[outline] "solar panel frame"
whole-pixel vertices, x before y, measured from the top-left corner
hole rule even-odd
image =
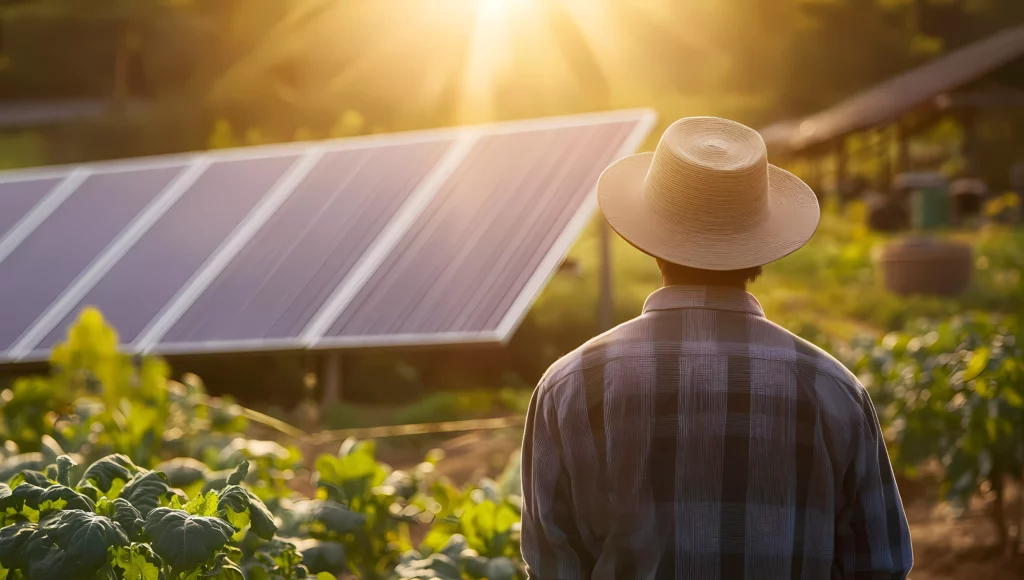
[[[413,131],[320,141],[265,145],[253,147],[186,153],[33,169],[0,171],[0,183],[49,176],[82,179],[92,174],[186,165],[181,171],[188,172],[193,164],[231,160],[250,160],[298,155],[297,163],[308,156],[347,150],[442,140],[454,140],[448,152],[423,182],[436,181],[431,187],[440,187],[480,136],[487,136],[621,122],[635,123],[634,128],[617,152],[616,159],[631,154],[642,144],[657,122],[656,113],[648,108],[615,111]],[[402,347],[491,343],[504,345],[521,322],[539,292],[555,273],[559,264],[587,224],[597,208],[596,193],[591,191],[553,243],[495,330],[479,332],[441,332],[429,334],[399,334],[383,336],[324,337],[324,333],[336,317],[326,310],[314,318],[300,339],[266,339],[199,343],[161,344],[159,340],[187,310],[187,306],[163,312],[162,332],[153,332],[130,345],[121,345],[124,351],[133,354],[149,353],[165,355],[271,351]],[[45,360],[49,353],[49,348],[1,354],[0,361],[25,362]],[[385,245],[365,262],[368,275],[388,257],[392,248]],[[214,264],[206,263],[207,278],[214,279],[230,263],[231,251]],[[357,292],[366,279],[342,280],[335,292],[342,295]],[[272,214],[272,209],[259,223],[238,225],[240,230],[251,229],[250,234],[236,245],[235,252],[263,226]],[[0,237],[0,260],[3,260],[4,239]],[[34,229],[30,222],[26,235]],[[236,230],[225,244],[236,236]],[[147,328],[157,324],[155,319]]]

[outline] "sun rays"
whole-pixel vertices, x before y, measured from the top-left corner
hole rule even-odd
[[[472,123],[509,118],[638,105],[673,93],[689,63],[655,58],[684,44],[706,45],[701,14],[707,7],[680,7],[671,0],[483,0],[356,0],[340,3],[329,0],[305,0],[301,16],[283,20],[249,58],[236,65],[228,94],[242,106],[261,92],[290,95],[287,106],[319,110],[325,115],[336,109],[360,108],[374,122],[396,129],[424,126],[439,122]],[[285,87],[274,73],[286,69]]]

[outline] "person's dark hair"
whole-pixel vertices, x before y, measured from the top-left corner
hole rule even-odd
[[[689,285],[734,287],[744,289],[762,275],[762,266],[735,270],[719,271],[699,269],[685,266],[658,259],[658,265],[662,272],[664,283],[668,285]]]

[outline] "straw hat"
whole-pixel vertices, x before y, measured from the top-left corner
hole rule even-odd
[[[816,196],[809,186],[792,174],[768,163],[765,143],[756,131],[736,122],[712,117],[695,117],[680,119],[666,130],[655,152],[634,155],[621,160],[607,168],[599,180],[598,195],[600,207],[611,227],[628,242],[647,254],[681,265],[710,270],[735,270],[763,265],[786,256],[804,245],[816,231],[820,213]]]

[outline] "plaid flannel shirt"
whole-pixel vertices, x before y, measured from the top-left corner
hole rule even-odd
[[[798,579],[905,579],[913,563],[909,530],[874,407],[858,380],[832,357],[767,320],[755,298],[739,289],[669,286],[650,295],[641,316],[595,338],[554,364],[543,377],[529,407],[522,457],[523,496],[522,551],[532,580],[608,579],[765,580]]]

